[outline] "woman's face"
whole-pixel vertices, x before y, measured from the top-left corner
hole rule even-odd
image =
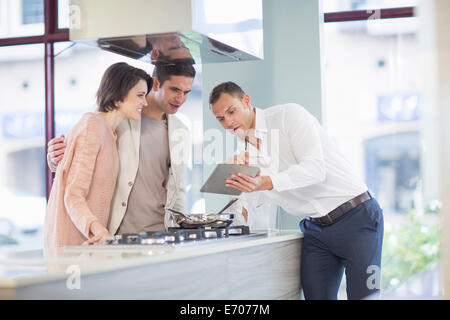
[[[141,118],[141,114],[143,109],[143,107],[147,106],[146,96],[147,92],[147,82],[141,79],[128,93],[126,97],[125,97],[123,101],[119,102],[119,110],[125,118],[130,119],[138,120]]]

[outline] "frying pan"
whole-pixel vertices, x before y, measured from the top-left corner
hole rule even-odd
[[[228,203],[219,213],[190,214],[186,214],[170,208],[168,209],[171,213],[173,220],[179,225],[183,228],[192,229],[192,228],[213,227],[223,228],[227,227],[232,223],[234,218],[234,214],[227,213],[223,213],[225,210],[238,200],[238,198],[235,198]]]

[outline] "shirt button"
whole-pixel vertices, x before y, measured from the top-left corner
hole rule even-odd
[[[126,205],[127,205],[125,201],[124,201],[120,204],[124,207],[126,207]]]
[[[128,184],[130,187],[134,184],[133,183],[132,181],[129,181]]]

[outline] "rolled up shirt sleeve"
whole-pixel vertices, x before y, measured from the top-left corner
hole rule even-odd
[[[324,181],[326,177],[325,164],[321,140],[317,120],[311,116],[301,107],[297,105],[291,104],[286,106],[283,118],[284,130],[289,138],[289,142],[292,150],[295,157],[296,163],[289,166],[287,170],[276,173],[268,176],[271,178],[274,190],[280,192],[288,190],[310,186]],[[281,140],[280,143],[286,143]]]

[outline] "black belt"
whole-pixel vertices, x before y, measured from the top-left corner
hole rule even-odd
[[[311,218],[312,222],[318,223],[324,226],[332,225],[335,221],[337,219],[352,209],[365,202],[373,198],[369,192],[367,191],[363,193],[344,203],[324,216],[317,218]]]

